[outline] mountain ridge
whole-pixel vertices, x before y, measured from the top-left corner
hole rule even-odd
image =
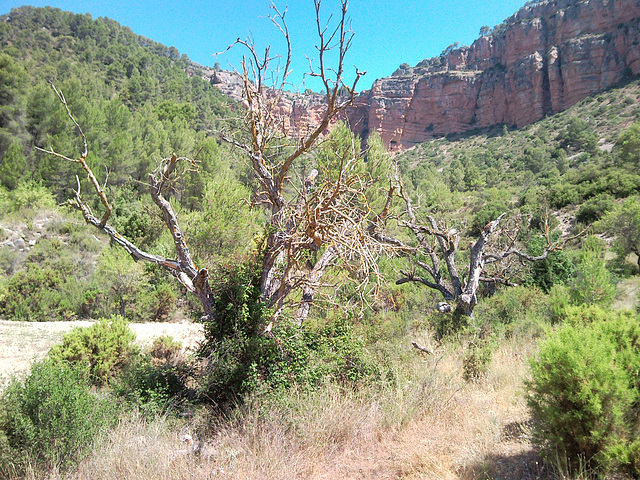
[[[439,57],[424,60],[413,68],[398,70],[393,76],[376,80],[371,90],[362,93],[349,113],[349,121],[356,132],[364,137],[376,130],[390,149],[404,149],[438,136],[501,124],[521,127],[568,108],[589,95],[603,91],[640,72],[640,0],[561,0],[541,2],[521,8],[490,34],[478,38],[471,46],[447,50]]]

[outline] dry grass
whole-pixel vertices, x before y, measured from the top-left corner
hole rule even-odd
[[[541,478],[536,456],[527,440],[528,417],[521,383],[526,374],[526,359],[534,346],[507,342],[498,349],[488,376],[477,383],[465,383],[461,378],[460,351],[452,347],[443,349],[430,356],[421,356],[407,347],[395,386],[348,391],[331,384],[316,393],[296,392],[278,403],[256,398],[237,410],[232,418],[209,420],[202,417],[177,424],[161,418],[149,423],[135,416],[121,423],[68,478],[73,480],[132,479],[266,479],[418,479]],[[199,455],[188,454],[179,438],[185,433],[204,432],[209,432]]]
[[[632,276],[634,277],[627,278],[618,283],[616,298],[613,305],[613,308],[618,309],[634,309],[640,300],[640,276]]]

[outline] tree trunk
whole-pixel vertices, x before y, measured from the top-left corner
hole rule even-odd
[[[477,298],[475,294],[467,294],[459,295],[456,301],[456,307],[454,311],[454,316],[459,317],[465,317],[472,318],[474,308],[477,303]]]
[[[285,253],[281,245],[278,245],[277,233],[271,233],[267,241],[267,246],[263,261],[262,275],[261,280],[261,301],[271,307],[275,302],[274,298],[280,288],[282,279],[278,272],[283,265]]]

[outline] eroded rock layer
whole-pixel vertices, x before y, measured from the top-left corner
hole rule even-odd
[[[523,8],[488,35],[481,37],[470,46],[454,50],[440,57],[423,61],[413,68],[400,69],[390,77],[376,80],[372,89],[358,96],[357,105],[349,113],[350,122],[356,131],[364,136],[376,130],[390,148],[407,148],[436,136],[500,124],[520,127],[567,108],[591,94],[610,88],[628,76],[640,73],[640,0],[561,0],[544,2]]]

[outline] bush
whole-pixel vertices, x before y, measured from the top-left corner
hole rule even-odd
[[[616,145],[618,149],[619,157],[622,161],[634,164],[636,163],[640,163],[640,123],[637,122],[633,124],[626,130],[620,134],[616,142]]]
[[[0,312],[9,318],[26,321],[43,321],[65,319],[65,313],[61,306],[62,298],[61,291],[65,282],[59,272],[49,267],[42,268],[34,263],[27,263],[26,268],[15,273],[6,283],[7,294],[0,305]]]
[[[525,323],[537,322],[543,318],[546,310],[546,299],[541,290],[527,286],[516,286],[501,289],[493,296],[485,299],[478,304],[474,311],[474,316],[481,320],[486,327],[497,333],[511,334],[518,324],[520,329]]]
[[[58,238],[41,238],[33,248],[27,253],[24,266],[18,269],[17,257],[5,259],[6,268],[2,266],[3,256],[0,252],[0,268],[15,270],[12,276],[7,279],[6,286],[8,293],[4,301],[0,301],[0,312],[8,318],[30,321],[70,320],[77,316],[92,316],[99,288],[92,288],[88,278],[93,267],[91,254],[87,254],[86,249],[82,249],[82,260],[78,261],[78,257]],[[73,243],[77,238],[77,234],[69,240]],[[89,245],[99,243],[92,241]],[[76,233],[72,231],[63,233]]]
[[[567,124],[565,131],[561,137],[561,142],[563,147],[571,149],[575,151],[584,151],[594,153],[596,152],[599,138],[591,125],[584,119],[576,117],[572,117]]]
[[[463,358],[463,380],[470,382],[476,382],[485,376],[488,371],[493,355],[493,346],[492,342],[481,339],[475,339],[467,345],[467,350]]]
[[[546,258],[529,264],[529,273],[525,279],[525,282],[530,285],[534,285],[548,293],[555,284],[567,284],[574,274],[575,268],[564,250],[557,250],[549,253]],[[547,244],[546,238],[538,237],[532,237],[527,244],[527,251],[529,255],[536,256],[542,255]],[[552,238],[551,241],[556,241],[556,238]]]
[[[612,196],[606,193],[602,193],[585,201],[579,208],[575,218],[578,222],[587,224],[592,223],[598,220],[615,207],[615,202]]]
[[[330,319],[323,325],[314,326],[309,323],[301,328],[284,318],[277,323],[270,336],[264,334],[266,316],[260,300],[260,271],[251,260],[247,262],[223,267],[212,273],[215,299],[215,311],[213,321],[205,324],[205,341],[198,354],[205,359],[206,364],[199,379],[199,396],[204,401],[223,406],[242,400],[243,396],[251,392],[265,392],[271,390],[285,390],[295,385],[313,389],[328,378],[343,383],[356,382],[377,374],[377,368],[365,350],[363,343],[348,318]]]
[[[52,209],[56,207],[56,203],[54,198],[47,188],[35,182],[22,182],[13,190],[7,192],[3,189],[0,193],[0,211],[7,213],[19,212],[23,215],[30,216],[34,215],[38,209]]]
[[[631,320],[634,315],[632,311],[628,310],[613,310],[597,305],[589,305],[583,304],[581,305],[567,305],[563,307],[556,317],[557,321],[577,327],[608,320],[617,320],[622,321],[625,319]]]
[[[378,369],[373,359],[367,352],[361,340],[348,320],[332,320],[322,327],[305,326],[301,328],[283,319],[274,327],[272,336],[258,335],[252,337],[237,335],[216,342],[217,348],[210,351],[207,357],[207,364],[201,377],[199,393],[202,398],[217,405],[225,405],[231,402],[241,401],[245,395],[254,392],[284,391],[294,386],[312,390],[326,381],[335,381],[343,385],[351,384],[373,377],[378,379]]]
[[[61,363],[65,362],[85,369],[91,382],[97,385],[105,384],[128,364],[136,350],[133,344],[136,335],[129,329],[128,322],[119,316],[114,316],[108,319],[102,319],[91,326],[86,328],[77,328],[64,335],[62,344],[54,346],[49,353],[49,357],[55,362]]]
[[[616,289],[613,276],[607,268],[604,256],[604,247],[598,238],[592,236],[586,238],[582,248],[580,261],[577,267],[577,275],[570,291],[570,293],[573,303],[578,304],[583,303],[593,305],[598,304],[607,306],[612,304],[615,297]]]
[[[640,440],[637,426],[640,419],[638,406],[640,381],[640,326],[636,317],[612,316],[579,326],[565,325],[554,331],[541,346],[538,356],[531,362],[532,380],[527,383],[529,405],[535,424],[534,439],[544,452],[566,459],[575,466],[582,461],[591,462],[591,466],[606,472],[621,471],[637,477],[640,473]]]
[[[192,372],[181,352],[180,344],[167,335],[155,339],[153,345],[141,355],[137,355],[123,371],[113,386],[114,392],[130,403],[140,408],[142,412],[150,415],[163,414],[173,411],[180,410],[185,400],[192,396],[192,392],[187,385],[187,381]]]
[[[479,235],[480,233],[488,223],[497,219],[502,214],[512,209],[507,200],[501,199],[490,200],[481,207],[475,214],[471,225],[470,232],[471,235]]]
[[[2,395],[0,405],[0,478],[24,475],[28,467],[44,472],[55,468],[64,470],[70,468],[88,452],[96,436],[108,429],[118,419],[112,403],[93,394],[87,383],[82,369],[65,364],[46,360],[33,365],[31,372],[23,381],[13,380]]]

